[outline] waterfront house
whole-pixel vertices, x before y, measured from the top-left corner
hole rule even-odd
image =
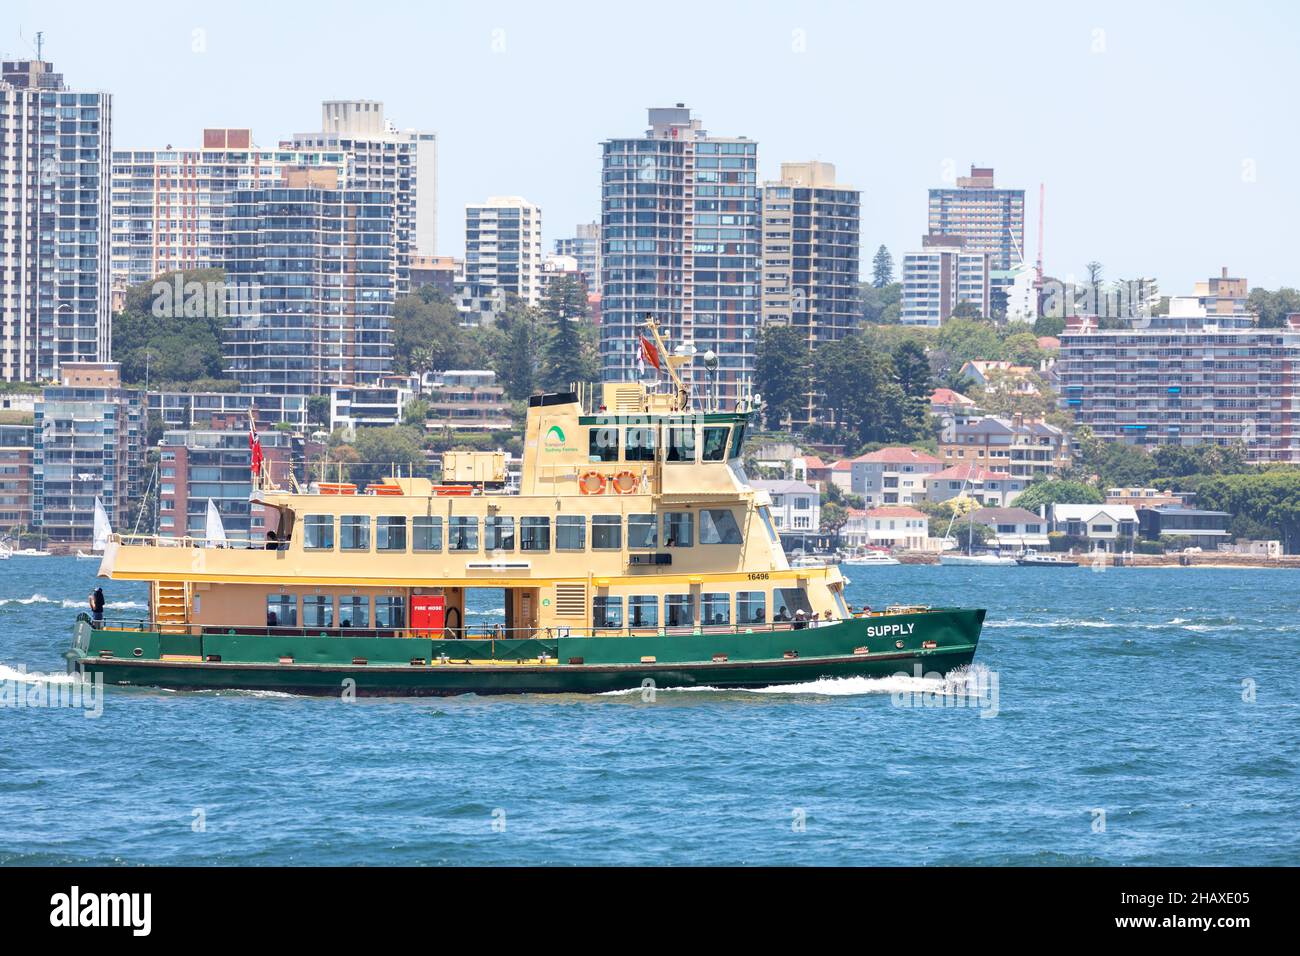
[[[1138,517],[1135,509],[1130,505],[1096,504],[1052,504],[1050,530],[1086,540],[1090,550],[1117,551],[1131,551],[1138,532]]]

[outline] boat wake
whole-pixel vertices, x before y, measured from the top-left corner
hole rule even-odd
[[[0,664],[0,682],[8,682],[32,684],[72,684],[77,680],[76,676],[65,673],[52,673],[30,672],[23,669],[16,669],[4,664]]]
[[[25,598],[0,598],[0,607],[12,604],[28,606],[36,604],[45,604],[59,606],[65,609],[84,609],[88,606],[86,600],[58,599],[50,598],[40,593],[36,593]],[[132,609],[143,609],[147,606],[143,603],[132,601],[113,601],[105,603],[105,608],[117,610]]]
[[[967,668],[960,668],[942,676],[915,676],[902,673],[883,677],[861,677],[823,678],[813,681],[756,688],[723,688],[710,686],[659,688],[658,693],[705,693],[771,695],[795,695],[837,697],[903,693],[925,693],[943,696],[962,696],[979,693],[982,685],[987,683],[987,668],[981,664],[974,664]],[[633,689],[605,692],[596,696],[611,697],[639,695],[645,691],[642,687]]]

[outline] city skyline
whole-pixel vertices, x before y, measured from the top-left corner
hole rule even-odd
[[[323,99],[377,99],[397,124],[438,134],[438,253],[464,255],[463,208],[487,195],[526,195],[546,211],[545,249],[599,213],[600,143],[643,133],[645,108],[683,102],[713,128],[758,141],[759,180],[777,179],[781,162],[820,160],[835,163],[840,180],[862,190],[862,258],[884,243],[898,263],[926,226],[926,194],[980,164],[995,167],[999,184],[1026,190],[1026,257],[1032,262],[1037,244],[1038,183],[1047,184],[1045,264],[1051,275],[1080,278],[1089,259],[1102,261],[1107,279],[1155,275],[1166,292],[1178,295],[1222,266],[1264,288],[1300,284],[1288,257],[1283,222],[1300,207],[1300,183],[1285,172],[1300,136],[1284,124],[1288,41],[1296,12],[1261,7],[1242,17],[1196,3],[1154,10],[1099,3],[1083,11],[1043,10],[1027,5],[983,23],[970,22],[956,5],[900,10],[660,5],[653,20],[638,23],[635,44],[600,6],[570,6],[559,12],[506,3],[489,9],[328,5],[309,22],[291,10],[232,3],[219,17],[201,6],[140,4],[131,13],[76,3],[38,4],[18,2],[0,46],[6,57],[32,57],[36,30],[45,31],[44,54],[76,89],[102,89],[114,95],[113,147],[194,146],[203,127],[248,127],[259,146],[273,145],[315,125]],[[756,65],[749,87],[715,65],[742,57]],[[671,83],[653,69],[662,55],[675,64]],[[1217,56],[1232,69],[1205,69]]]

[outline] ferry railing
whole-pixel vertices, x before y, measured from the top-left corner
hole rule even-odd
[[[182,549],[191,548],[222,550],[281,550],[287,548],[288,542],[268,542],[263,533],[256,536],[248,535],[228,535],[223,539],[213,539],[200,535],[168,536],[158,534],[128,533],[115,532],[109,535],[110,542],[124,545]]]

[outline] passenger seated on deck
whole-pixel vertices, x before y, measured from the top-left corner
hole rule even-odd
[[[279,545],[278,536],[275,530],[272,529],[267,531],[266,535],[265,546],[265,550],[277,550]]]
[[[784,623],[790,621],[789,613],[786,607],[782,604],[774,617],[774,622]]]
[[[273,611],[268,611],[267,616],[267,627],[274,627],[278,626],[278,614]]]
[[[764,608],[760,607],[754,611],[751,623],[759,624],[763,624],[765,620]]]
[[[796,612],[793,624],[793,629],[804,629],[808,627],[808,622],[806,612],[801,608]]]

